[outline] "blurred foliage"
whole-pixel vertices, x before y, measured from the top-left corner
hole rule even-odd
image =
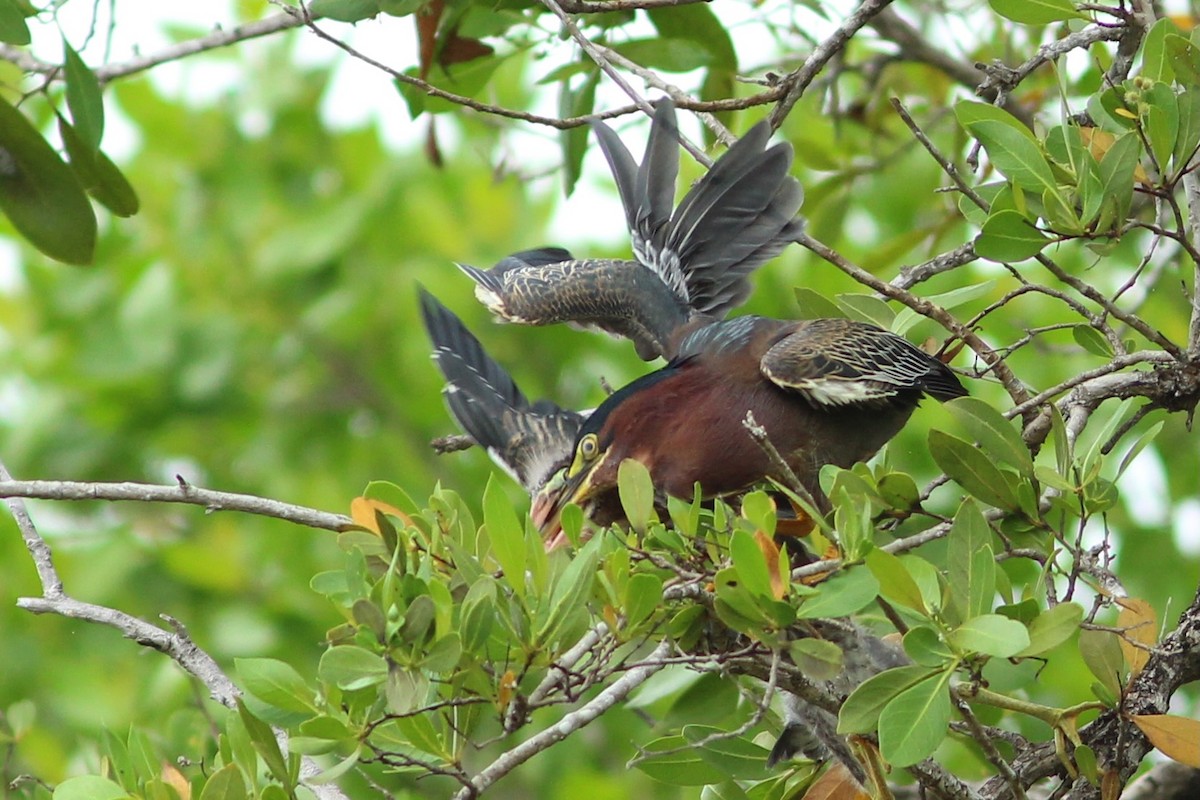
[[[195,103],[162,93],[144,76],[118,79],[104,89],[102,110],[131,124],[140,145],[119,171],[136,191],[136,213],[98,148],[104,127],[94,88],[70,57],[61,101],[74,127],[63,134],[75,179],[53,172],[62,192],[93,190],[96,238],[63,239],[53,223],[86,233],[88,214],[75,203],[69,215],[0,219],[0,236],[17,263],[0,293],[0,457],[17,479],[187,481],[344,512],[370,481],[387,480],[413,497],[413,515],[454,506],[459,544],[471,543],[492,468],[479,451],[435,457],[427,442],[451,430],[415,306],[418,281],[454,308],[529,395],[587,408],[603,398],[600,376],[616,387],[645,370],[625,345],[578,332],[493,327],[452,261],[488,264],[509,252],[544,244],[553,214],[591,214],[576,200],[561,201],[559,174],[529,177],[509,145],[525,124],[471,113],[408,90],[376,101],[438,114],[442,167],[417,150],[391,151],[374,127],[332,127],[316,112],[332,85],[330,69],[303,64],[285,32],[260,51],[241,47],[204,56],[234,64],[247,78],[213,103]],[[1045,247],[1064,271],[1113,294],[1141,269],[1151,276],[1135,288],[1139,314],[1173,341],[1186,340],[1193,278],[1184,258],[1143,265],[1153,237],[1143,229],[1086,246],[1035,239],[1020,220],[1054,214],[1068,234],[1094,233],[1140,199],[1132,195],[1109,209],[1083,174],[1065,171],[1082,142],[1031,143],[1046,169],[1013,163],[1009,118],[974,118],[947,77],[922,64],[873,61],[874,49],[854,43],[852,57],[879,69],[838,75],[838,98],[812,91],[793,109],[779,133],[795,145],[811,234],[882,279],[972,238],[983,229],[983,250],[1016,266],[980,261],[933,278],[919,288],[965,320],[1004,298],[1034,266],[1021,258]],[[149,618],[169,613],[229,670],[251,683],[283,662],[292,686],[321,687],[332,709],[348,682],[386,689],[369,664],[327,662],[326,634],[347,619],[345,605],[310,587],[313,577],[354,568],[365,541],[254,518],[171,506],[30,503],[72,596]],[[164,798],[171,774],[146,765],[180,757],[220,767],[207,779],[245,788],[267,774],[282,787],[295,778],[273,761],[253,715],[212,708],[178,667],[96,626],[18,611],[12,601],[41,591],[20,537],[7,516],[0,524],[1,741],[18,740],[5,761],[4,783],[25,773],[52,784],[130,759],[114,790]],[[1044,670],[1007,662],[991,633],[1035,626],[1002,587],[1036,586],[1037,570],[1006,560],[985,584],[947,585],[959,615],[939,629],[925,607],[933,568],[870,558],[875,528],[857,512],[895,506],[882,478],[909,473],[919,487],[944,470],[960,481],[935,492],[929,507],[959,522],[973,513],[960,494],[1036,519],[1020,487],[1074,474],[1049,451],[1034,465],[1014,462],[999,432],[995,451],[969,449],[982,427],[999,430],[985,412],[956,416],[927,403],[872,468],[842,473],[839,528],[894,600],[908,599],[913,619],[960,646],[951,657],[917,638],[912,650],[932,663],[977,663],[998,692],[1036,684],[1039,702],[1066,706],[1092,698],[1081,648],[1061,647]],[[1058,506],[1056,524],[1094,542],[1107,530],[1117,542],[1115,567],[1128,589],[1170,620],[1195,589],[1196,556],[1171,536],[1178,508],[1200,502],[1200,452],[1179,414],[1141,420],[1123,443],[1163,425],[1141,457],[1163,466],[1163,487],[1143,478],[1111,491],[1125,443],[1090,478],[1087,511]],[[543,797],[695,796],[625,765],[644,746],[688,724],[735,727],[752,713],[726,680],[673,675],[505,778],[500,794]],[[1083,70],[1041,71],[1021,85],[1023,106],[1045,113],[1044,130],[1061,124],[1060,100],[1084,109],[1129,107],[1175,174],[1189,155],[1177,117],[1196,114],[1195,86],[1178,95],[1174,128],[1151,111],[1161,87],[1190,81],[1187,39],[1160,29],[1139,83],[1099,92],[1103,52]],[[1007,360],[1035,392],[1108,362],[1105,346],[1049,295],[1030,292],[978,324],[988,341],[1003,346],[1050,326]],[[516,26],[527,4],[507,3],[454,17],[457,35],[505,45],[470,73],[440,63],[429,75],[450,88],[522,108],[535,104],[534,82],[548,76],[535,49],[550,47],[558,31]],[[814,311],[871,317],[859,283],[795,247],[759,273],[747,312],[786,317]],[[605,14],[594,29],[663,71],[703,66],[703,98],[728,94],[737,65],[730,43],[697,36],[722,10],[690,6],[687,25],[664,10],[651,16],[656,32],[679,45],[661,53],[621,28],[633,15]],[[992,216],[961,210],[941,170],[890,110],[896,94],[946,153],[966,151],[969,131],[983,143],[993,192],[1009,191]],[[3,62],[0,145],[46,163],[28,138],[60,124],[37,96],[16,107],[19,75]],[[982,62],[1037,45],[1039,34],[988,14],[967,57]],[[565,114],[591,111],[598,73],[567,65],[552,83]],[[763,639],[780,623],[753,618],[771,603],[732,594],[720,620]],[[588,255],[624,255],[629,248],[620,218],[596,221],[594,241],[560,243]],[[917,341],[946,332],[891,305],[887,321]],[[980,754],[957,742],[944,759],[963,778],[987,774]],[[405,4],[331,1],[324,13],[356,19]],[[644,565],[639,588],[620,591],[618,608],[646,607],[645,594],[662,577]],[[367,772],[398,796],[427,797],[431,783]],[[1012,403],[992,378],[969,382],[972,396],[1003,410]],[[557,140],[571,177],[589,143],[578,130]],[[971,460],[984,454],[1008,483],[971,485]],[[23,3],[0,0],[0,39],[19,45],[21,29],[6,14]],[[921,558],[944,569],[962,545],[951,541],[922,549]],[[569,609],[559,601],[563,628],[581,629],[583,589]],[[804,50],[786,23],[771,27],[784,52]],[[493,488],[521,510],[528,503],[517,487],[499,477]],[[268,706],[300,701],[288,694],[263,698],[254,713],[281,723]],[[352,793],[371,791],[366,777],[351,770],[340,781]],[[721,116],[737,132],[759,115],[742,111]],[[542,578],[559,579],[572,566],[557,556]],[[51,261],[23,240],[67,261],[92,261],[83,269]],[[611,539],[596,539],[608,564],[620,559]],[[338,757],[353,754],[344,737],[327,735]],[[915,533],[921,522],[905,518],[892,534]],[[1026,735],[1045,735],[1032,718],[1020,722]],[[263,13],[263,3],[243,3],[247,19]],[[44,788],[26,781],[22,796],[46,795]],[[1118,418],[1105,406],[1097,424]]]

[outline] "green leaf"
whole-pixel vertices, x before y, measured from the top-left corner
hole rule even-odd
[[[852,567],[840,571],[831,578],[819,584],[816,588],[816,594],[805,598],[798,608],[797,617],[804,619],[820,619],[847,616],[860,610],[873,601],[878,596],[880,589],[879,581],[869,568]]]
[[[961,619],[965,621],[989,612],[995,591],[995,563],[991,544],[992,534],[987,522],[975,501],[968,497],[959,508],[948,536],[947,551],[947,578],[953,607],[961,614]]]
[[[738,780],[762,780],[770,775],[765,764],[768,750],[743,738],[737,737],[725,737],[700,745],[702,740],[712,735],[726,733],[723,729],[704,725],[687,725],[680,730],[684,738],[696,748],[701,758],[730,778]]]
[[[462,603],[459,629],[464,649],[468,652],[475,653],[482,651],[490,636],[496,613],[496,603],[497,593],[494,581],[488,576],[482,576],[473,583]]]
[[[198,800],[244,800],[247,796],[245,783],[238,765],[231,763],[213,772],[205,783]]]
[[[252,745],[274,777],[283,784],[290,787],[291,783],[291,774],[273,731],[267,724],[253,715],[239,698],[237,702],[238,716],[248,735]]]
[[[282,661],[266,658],[235,659],[235,664],[244,688],[260,700],[281,709],[300,713],[317,711],[313,698],[315,693],[293,667]]]
[[[648,573],[638,573],[631,576],[626,586],[623,599],[625,625],[629,628],[634,628],[652,615],[654,611],[663,604],[663,579],[657,575]]]
[[[774,535],[778,519],[776,504],[767,493],[762,491],[755,491],[749,493],[742,498],[741,513],[747,520],[765,535],[769,537]]]
[[[1021,657],[1039,655],[1048,651],[1068,640],[1078,629],[1085,610],[1075,602],[1068,602],[1059,604],[1037,616],[1028,626],[1028,630],[1030,642],[1028,646],[1014,655]]]
[[[962,650],[1002,658],[1014,656],[1029,646],[1030,638],[1028,631],[1021,623],[998,614],[986,614],[969,620],[950,633],[950,642]]]
[[[905,606],[923,614],[927,613],[923,596],[917,583],[898,557],[881,549],[875,548],[868,553],[865,560],[868,568],[879,582],[880,594],[887,599]]]
[[[90,70],[64,37],[62,43],[64,54],[64,68],[66,87],[66,100],[75,128],[84,144],[93,152],[97,151],[104,132],[104,109],[99,83],[94,73]]]
[[[537,641],[543,643],[553,643],[566,624],[576,613],[581,611],[591,594],[596,575],[599,558],[599,548],[603,537],[593,537],[575,556],[555,582],[550,601],[550,614],[537,634]]]
[[[1195,86],[1200,84],[1200,48],[1184,37],[1174,33],[1168,33],[1164,38],[1164,43],[1168,59],[1178,81],[1189,86]]]
[[[1124,658],[1117,635],[1107,631],[1086,629],[1080,631],[1078,642],[1080,653],[1089,670],[1111,696],[1120,696],[1121,692],[1120,685],[1121,677],[1124,673]]]
[[[4,212],[20,234],[47,256],[71,264],[88,264],[93,258],[96,236],[96,220],[90,204],[75,175],[19,111],[0,97],[0,212]]]
[[[1026,476],[1032,475],[1033,463],[1031,454],[1014,422],[1007,419],[989,403],[976,397],[960,397],[942,405],[981,447],[983,451],[1001,462],[1013,467]]]
[[[655,491],[649,471],[645,465],[634,459],[626,459],[618,466],[618,493],[627,518],[634,529],[640,533],[644,532],[647,524],[659,521],[654,507]]]
[[[853,319],[877,325],[885,329],[890,329],[897,313],[881,299],[873,295],[858,293],[842,293],[836,296],[836,302],[844,311],[846,316]]]
[[[798,308],[798,318],[805,319],[842,318],[848,316],[844,309],[822,294],[806,287],[795,287],[794,293]]]
[[[1018,263],[1037,255],[1052,240],[1027,220],[1022,214],[1011,210],[999,210],[989,215],[975,241],[975,251],[981,257],[1003,263]]]
[[[1011,124],[995,120],[981,120],[968,124],[968,129],[982,144],[996,168],[1020,188],[1040,194],[1047,189],[1058,194],[1058,188],[1050,167],[1038,143],[1032,142],[1020,123]]]
[[[335,685],[344,690],[355,690],[382,683],[388,677],[388,665],[382,657],[363,648],[351,645],[340,645],[328,649],[321,657],[318,667],[318,677],[327,683]]]
[[[925,298],[930,302],[947,310],[951,310],[973,301],[986,297],[994,291],[996,281],[987,280],[974,282],[969,285],[938,294],[932,295]],[[926,318],[906,306],[898,312],[891,330],[901,336],[917,323]]]
[[[324,18],[342,22],[353,23],[376,16],[380,11],[379,0],[312,0],[309,4],[309,13],[316,19]]]
[[[1188,87],[1177,98],[1179,118],[1179,127],[1172,159],[1173,172],[1177,173],[1184,169],[1200,144],[1200,88]]]
[[[724,772],[710,765],[682,734],[653,740],[645,746],[642,756],[632,763],[636,768],[657,781],[676,786],[698,786],[719,783],[728,777]]]
[[[774,596],[771,586],[770,574],[765,556],[754,535],[739,527],[733,533],[730,540],[730,554],[741,585],[752,594],[761,599],[772,600]]]
[[[651,39],[638,39],[617,44],[612,48],[618,53],[643,67],[676,73],[688,72],[708,66],[712,60],[711,52],[697,43],[686,39],[656,37]]]
[[[954,654],[941,639],[936,630],[929,626],[922,625],[911,628],[903,637],[903,645],[905,652],[913,662],[921,666],[942,668],[948,663],[955,660]]]
[[[1071,329],[1074,340],[1087,352],[1106,358],[1111,358],[1114,352],[1111,344],[1102,333],[1086,323],[1075,324]]]
[[[1168,84],[1156,83],[1144,93],[1145,117],[1144,128],[1150,143],[1150,148],[1155,157],[1155,161],[1163,175],[1167,172],[1169,160],[1174,149],[1179,127],[1179,108],[1174,91]]]
[[[880,751],[885,760],[896,767],[904,767],[918,762],[931,755],[947,735],[952,710],[948,688],[951,671],[937,673],[902,692],[885,707],[879,716],[879,733]]]
[[[0,0],[0,41],[17,46],[24,46],[31,44],[31,36],[23,15],[14,0]]]
[[[806,678],[817,681],[834,679],[843,669],[843,650],[831,641],[811,638],[803,638],[792,641],[789,645],[788,650],[793,662]]]
[[[1168,33],[1177,33],[1178,27],[1168,18],[1164,17],[1158,20],[1146,34],[1141,46],[1141,77],[1154,81],[1170,82],[1174,77],[1166,49],[1165,40]]]
[[[912,665],[890,669],[873,676],[858,686],[849,696],[840,710],[837,731],[841,734],[863,734],[873,732],[877,727],[882,710],[895,698],[908,689],[938,673],[932,673],[927,667]]]
[[[1137,439],[1124,455],[1119,466],[1116,474],[1116,478],[1120,477],[1147,445],[1154,441],[1164,426],[1164,422],[1160,420],[1154,424]]]
[[[567,80],[560,83],[558,103],[560,115],[564,117],[575,117],[590,114],[594,108],[595,94],[601,73],[598,67],[589,64],[589,69],[578,87],[572,87],[572,81]],[[560,144],[563,151],[563,166],[564,194],[569,197],[581,174],[583,159],[587,149],[589,127],[581,125],[575,128],[567,129],[560,132]]]
[[[106,778],[96,775],[86,775],[66,779],[57,785],[53,792],[53,800],[118,800],[129,796],[121,786]]]
[[[70,161],[70,165],[84,189],[118,217],[130,217],[138,212],[140,204],[135,190],[118,168],[102,150],[90,150],[83,142],[76,131],[62,116],[58,115],[58,128]]]
[[[955,114],[961,126],[969,131],[971,126],[977,123],[986,121],[1000,123],[1027,138],[1030,144],[1038,147],[1038,141],[1034,134],[1012,114],[997,106],[976,101],[962,100],[955,105]]]
[[[484,521],[492,547],[492,552],[500,566],[505,580],[518,596],[523,597],[526,590],[525,572],[526,566],[526,547],[524,526],[517,516],[504,491],[493,477],[489,479],[484,491],[483,504]]]
[[[986,455],[967,442],[944,432],[935,429],[930,431],[928,438],[930,452],[937,466],[971,495],[991,505],[1010,510],[1017,510],[1017,501],[1002,472]]]
[[[1087,19],[1088,17],[1077,10],[1072,0],[988,0],[989,4],[996,13],[1014,22],[1030,25],[1043,25],[1073,19]]]

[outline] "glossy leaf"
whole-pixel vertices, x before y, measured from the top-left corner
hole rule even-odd
[[[1010,657],[1026,649],[1030,644],[1030,637],[1025,625],[998,614],[986,614],[969,620],[949,634],[951,642],[962,650],[1002,658]]]
[[[1111,358],[1114,352],[1112,346],[1103,334],[1088,324],[1081,323],[1071,327],[1075,342],[1090,353],[1105,358]]]
[[[690,725],[684,727],[681,732],[684,738],[695,747],[703,760],[731,778],[739,780],[761,780],[769,775],[765,762],[768,751],[760,746],[740,737],[720,737],[725,731],[719,728],[701,725]],[[702,740],[715,736],[714,740],[701,744]]]
[[[1017,501],[1003,474],[987,456],[968,442],[935,429],[930,431],[928,438],[930,453],[940,469],[974,497],[994,506],[1007,509],[1017,509]]]
[[[975,250],[981,257],[1004,263],[1019,263],[1036,255],[1050,243],[1051,239],[1037,229],[1023,215],[1011,210],[1000,210],[989,215],[975,241]]]
[[[363,648],[349,645],[332,647],[323,654],[318,665],[318,676],[324,681],[345,690],[353,690],[379,684],[386,680],[388,675],[388,665],[382,657]]]
[[[1016,469],[1023,475],[1032,475],[1033,461],[1029,450],[1012,420],[1007,419],[989,403],[977,397],[959,397],[942,406],[981,446],[984,452],[1001,462]]]
[[[889,669],[870,678],[858,686],[849,696],[839,712],[838,732],[842,734],[871,733],[877,728],[880,715],[884,707],[906,690],[935,675],[940,674],[922,666],[914,665]]]
[[[1124,673],[1124,660],[1118,638],[1115,634],[1105,631],[1087,629],[1080,632],[1079,639],[1079,649],[1082,657],[1089,670],[1111,696],[1119,696],[1120,692],[1121,679]]]
[[[96,220],[86,195],[72,171],[18,110],[0,97],[0,209],[31,244],[50,257],[71,264],[86,264],[92,261],[96,235]]]
[[[1031,25],[1043,25],[1071,19],[1087,19],[1086,15],[1079,12],[1071,0],[988,0],[989,5],[1000,15],[1014,22]]]
[[[317,711],[313,702],[314,690],[309,687],[297,671],[287,663],[275,659],[261,658],[234,659],[244,689],[262,701],[285,710],[303,713]]]
[[[990,612],[995,591],[995,574],[996,568],[991,543],[993,534],[977,504],[969,498],[963,502],[955,516],[948,538],[947,577],[952,605],[961,614],[962,622]]]
[[[503,572],[504,579],[519,596],[523,596],[525,592],[526,547],[524,526],[517,516],[504,491],[494,479],[489,479],[483,495],[483,516],[492,547],[492,552]]]
[[[1078,630],[1085,610],[1075,602],[1060,603],[1035,617],[1028,625],[1030,644],[1016,655],[1022,657],[1043,654],[1066,641]]]
[[[104,110],[100,87],[96,76],[64,38],[62,41],[67,105],[70,110],[74,129],[78,132],[80,138],[87,148],[94,153],[98,150],[104,131]]]
[[[806,597],[798,608],[797,617],[804,619],[818,619],[845,616],[855,613],[874,601],[880,590],[880,582],[869,568],[856,567],[843,570],[816,587],[816,594]]]
[[[229,764],[212,773],[206,782],[198,800],[244,800],[247,796],[246,786],[240,770],[236,764]]]
[[[644,464],[634,459],[626,459],[618,466],[618,491],[622,506],[632,527],[639,532],[644,532],[647,523],[659,521],[654,507],[655,491],[649,471]]]
[[[58,129],[69,158],[71,166],[84,189],[117,216],[128,217],[136,214],[140,206],[139,200],[135,190],[118,168],[102,150],[89,150],[80,139],[73,127],[66,122],[64,118],[58,115]]]
[[[884,707],[879,718],[879,738],[881,755],[893,766],[900,767],[911,765],[929,756],[947,736],[951,713],[951,704],[949,694],[950,672],[939,672],[903,691]]]
[[[921,613],[927,613],[923,596],[917,583],[898,557],[881,549],[875,548],[866,557],[866,564],[879,583],[879,592],[885,598]]]
[[[997,120],[981,120],[967,125],[970,132],[981,142],[995,166],[1011,181],[1022,189],[1040,194],[1044,190],[1058,191],[1054,176],[1038,144],[1030,141],[1029,137],[1011,125]]]
[[[698,786],[720,782],[728,777],[723,771],[714,767],[701,757],[699,753],[682,735],[659,738],[647,744],[641,757],[632,762],[637,769],[662,782],[678,786]]]
[[[97,775],[84,775],[65,779],[54,788],[53,795],[54,800],[119,800],[128,796],[124,789],[119,785],[108,779]]]

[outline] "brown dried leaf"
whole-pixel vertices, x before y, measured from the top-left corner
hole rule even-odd
[[[802,800],[870,800],[870,796],[842,763],[834,762],[809,788]]]
[[[1117,602],[1121,607],[1117,624],[1125,632],[1118,638],[1123,656],[1130,668],[1130,680],[1134,678],[1141,672],[1150,656],[1148,648],[1157,643],[1157,618],[1153,608],[1145,599],[1135,598],[1117,598]]]
[[[789,584],[780,569],[780,549],[770,537],[760,530],[755,531],[755,540],[765,558],[769,576],[772,595],[775,599],[781,599],[787,595]]]
[[[1131,715],[1131,719],[1156,748],[1172,759],[1189,766],[1200,769],[1200,721],[1173,715]]]

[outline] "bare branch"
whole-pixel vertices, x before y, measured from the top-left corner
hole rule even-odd
[[[180,479],[177,485],[160,485],[131,482],[103,483],[60,481],[0,481],[0,498],[28,498],[75,501],[93,500],[178,503],[202,506],[208,511],[235,511],[279,519],[311,528],[341,532],[355,527],[355,523],[349,517],[256,496],[203,489],[191,485]]]
[[[664,640],[647,657],[642,664],[631,669],[606,688],[592,700],[570,713],[553,725],[539,732],[500,756],[471,780],[471,788],[464,788],[455,795],[456,800],[468,800],[480,793],[524,762],[592,722],[619,702],[648,678],[667,665],[662,660],[672,652],[673,646],[669,640]]]
[[[769,119],[773,129],[778,129],[793,107],[824,66],[844,49],[849,40],[876,15],[891,4],[892,0],[864,0],[857,9],[823,42],[812,52],[801,66],[786,77],[781,84],[787,88],[786,94],[773,111]]]

